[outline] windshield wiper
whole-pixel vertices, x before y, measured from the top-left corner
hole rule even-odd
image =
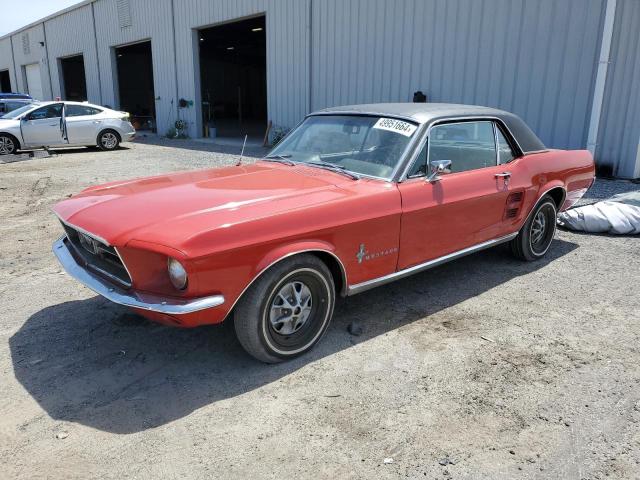
[[[359,180],[361,177],[357,174],[346,169],[346,167],[339,165],[327,162],[319,161],[310,161],[303,164],[316,166],[322,168],[333,171],[337,173],[340,173],[349,177],[355,180]]]
[[[293,161],[288,159],[292,156],[290,155],[271,155],[264,157],[263,160],[281,163],[293,166],[297,164]]]

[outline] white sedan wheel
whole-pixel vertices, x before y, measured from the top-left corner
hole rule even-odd
[[[10,137],[3,134],[0,138],[0,155],[6,155],[15,153],[16,147],[15,141]]]

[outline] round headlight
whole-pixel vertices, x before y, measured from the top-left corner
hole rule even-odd
[[[170,280],[174,287],[179,290],[186,288],[187,282],[187,272],[179,261],[173,258],[169,257],[168,260],[168,271]]]

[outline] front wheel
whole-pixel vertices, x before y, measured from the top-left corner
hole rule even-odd
[[[98,138],[97,146],[102,150],[107,151],[111,151],[117,149],[119,145],[120,139],[118,135],[115,131],[111,130],[106,130],[101,132]]]
[[[7,155],[16,153],[18,148],[16,140],[12,136],[5,134],[0,134],[0,155]]]
[[[307,254],[301,254],[281,262],[270,268],[250,286],[236,306],[234,314],[235,331],[238,339],[245,350],[256,359],[268,363],[275,363],[295,357],[308,351],[318,342],[327,329],[333,314],[335,299],[335,288],[332,275],[326,265],[317,257]]]
[[[556,229],[557,208],[553,199],[547,195],[537,204],[534,210],[523,226],[516,238],[512,240],[510,244],[512,252],[517,258],[527,261],[533,261],[542,258],[548,251],[552,242]]]

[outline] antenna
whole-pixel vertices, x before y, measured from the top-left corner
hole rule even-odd
[[[237,166],[241,166],[242,164],[242,160],[245,147],[248,135],[247,133],[244,138],[244,140],[240,156],[237,164],[235,165]]]

